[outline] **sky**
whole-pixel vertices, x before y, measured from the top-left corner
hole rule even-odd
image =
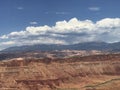
[[[73,44],[85,42],[96,41],[101,41],[113,43],[114,42],[119,42],[120,40],[120,0],[0,0],[0,50],[1,50],[8,47],[15,46],[27,45],[40,44]]]

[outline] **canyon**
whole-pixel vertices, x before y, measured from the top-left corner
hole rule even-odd
[[[0,61],[0,90],[119,90],[120,86],[120,54],[118,53],[112,54],[108,53],[110,54],[99,54],[82,56],[78,55],[73,56],[69,57],[61,58],[52,58],[48,57],[44,58],[24,58],[20,57],[3,60]],[[29,55],[30,57],[30,52]]]

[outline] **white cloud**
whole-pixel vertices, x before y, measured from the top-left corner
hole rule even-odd
[[[89,7],[88,9],[91,11],[99,11],[100,9],[100,7]]]
[[[34,21],[29,23],[32,25],[35,25],[39,23],[36,22]]]
[[[8,39],[8,36],[6,35],[2,35],[4,36],[0,36],[0,39]]]
[[[5,41],[7,42],[2,42],[1,45],[12,45],[16,43],[13,41]]]
[[[54,28],[56,31],[57,33],[57,31],[60,32],[66,33],[69,32],[81,32],[82,29],[82,32],[84,28],[84,30],[88,29],[86,30],[91,30],[95,27],[94,26],[93,22],[89,20],[81,21],[80,21],[76,18],[72,18],[72,19],[68,21],[68,22],[64,20],[65,21],[60,21],[56,22],[56,26],[55,24]]]
[[[23,10],[24,8],[20,6],[21,7],[17,7],[18,10]]]
[[[61,15],[65,15],[70,13],[67,12],[56,12],[56,14]]]
[[[98,23],[96,23],[98,27],[109,28],[120,28],[120,18],[116,18],[112,19],[113,18],[106,18],[102,20],[97,22]]]
[[[34,27],[36,26],[30,26],[26,27],[26,29],[22,31],[17,32],[12,32],[6,35],[0,36],[0,43],[1,43],[0,47],[4,48],[9,46],[20,45],[25,45],[42,44],[72,44],[84,42],[97,41],[113,42],[120,41],[120,18],[107,18],[100,20],[96,22],[94,22],[90,20],[81,20],[83,21],[76,19],[78,18],[73,18],[68,21],[65,20],[56,22],[57,23],[53,26],[43,25],[45,26],[40,26]]]
[[[49,12],[45,12],[45,14],[51,14],[62,15],[66,15],[71,13],[69,12],[55,12],[47,11]]]
[[[16,42],[12,41],[3,41],[5,42],[0,42],[0,50],[2,50],[2,49],[10,47],[16,45]]]

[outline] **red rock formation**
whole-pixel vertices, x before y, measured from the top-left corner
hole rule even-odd
[[[107,80],[109,80],[115,78],[119,78],[120,76],[120,54],[110,54],[108,55],[96,55],[92,56],[80,57],[78,56],[69,58],[61,59],[51,59],[47,58],[43,59],[35,59],[19,60],[15,60],[1,61],[0,64],[0,90],[51,90],[56,89],[61,90],[65,88],[77,88],[74,90],[95,90],[93,89],[90,89],[85,87],[85,86],[93,84],[101,83]],[[95,89],[96,90],[98,90],[99,89]]]

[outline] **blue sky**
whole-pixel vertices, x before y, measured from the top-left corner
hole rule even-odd
[[[102,19],[107,17],[111,18],[112,17],[120,17],[120,13],[119,8],[120,4],[120,0],[0,0],[0,13],[1,11],[0,18],[0,28],[1,32],[0,34],[6,34],[12,31],[21,30],[30,25],[29,23],[32,22],[38,22],[38,25],[46,25],[44,24],[50,25],[54,25],[56,21],[63,20],[68,20],[74,17],[75,17],[81,20],[89,19],[94,21]],[[94,7],[101,8],[97,11],[92,11],[87,8]]]
[[[64,20],[67,22],[69,22],[72,18],[74,23],[75,18],[76,19],[79,21],[91,20],[93,24],[94,23],[97,23],[96,22],[106,18],[113,19],[118,18],[118,20],[120,17],[120,0],[0,0],[0,36],[2,37],[6,35],[6,36],[10,36],[8,35],[13,32],[17,32],[26,31],[27,27],[34,26],[34,27],[38,27],[46,25],[52,27],[56,26],[56,22],[62,21]],[[0,38],[0,43],[4,43],[6,41],[12,41],[14,40],[9,37],[8,38],[4,40],[3,38],[1,40]],[[109,35],[109,38],[116,38],[114,37],[110,37]],[[119,40],[115,40],[113,41],[117,41]],[[119,20],[118,21],[117,19],[118,23],[119,23]],[[35,28],[34,32],[36,30]],[[119,24],[117,25],[119,26]],[[117,39],[119,39],[118,37]],[[111,40],[110,42],[112,42]]]

